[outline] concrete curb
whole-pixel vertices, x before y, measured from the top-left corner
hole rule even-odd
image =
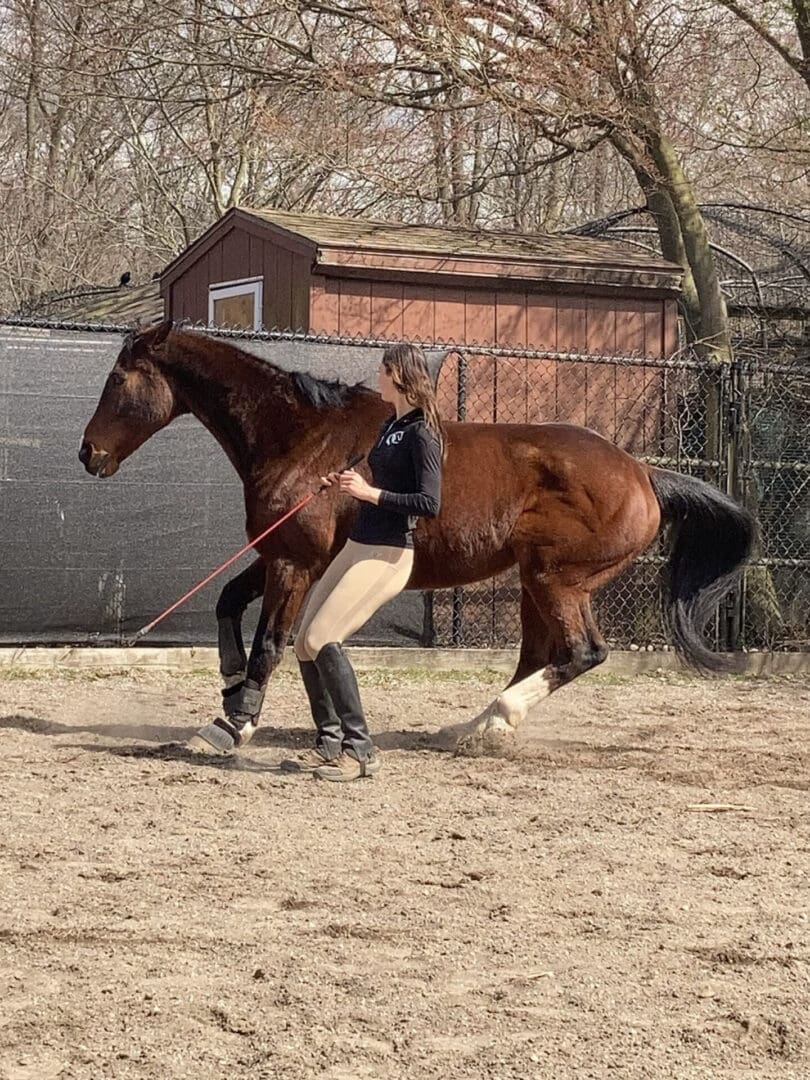
[[[102,648],[17,646],[0,648],[0,670],[39,671],[121,671],[129,668],[180,671],[218,671],[217,649],[204,647],[126,648]],[[512,673],[517,660],[517,650],[501,649],[349,648],[347,650],[357,670],[377,670],[478,671],[486,669]],[[662,671],[686,671],[674,652],[614,651],[598,669],[598,674],[626,676]],[[742,654],[741,673],[757,676],[810,674],[810,653],[775,653],[764,652]],[[281,665],[282,670],[297,671],[294,654],[288,648]]]

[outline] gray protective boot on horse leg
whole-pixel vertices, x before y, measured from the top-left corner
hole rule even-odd
[[[265,691],[249,680],[245,681],[222,691],[224,716],[216,718],[212,723],[203,728],[190,739],[188,745],[190,749],[198,749],[208,753],[216,752],[228,753],[247,744],[255,733],[265,694]]]
[[[335,761],[315,770],[313,775],[321,779],[341,782],[374,775],[380,769],[380,759],[369,733],[353,668],[341,645],[335,642],[322,646],[314,662],[323,685],[330,696],[341,725],[343,753]]]
[[[223,720],[208,724],[192,736],[186,745],[193,751],[210,754],[227,753],[249,742],[256,729],[258,718],[258,709],[252,717],[244,718],[243,692],[246,684],[247,660],[242,637],[241,624],[246,607],[261,595],[265,574],[263,566],[257,561],[226,584],[222,591],[216,607],[220,669],[224,684],[222,695]],[[256,702],[250,694],[247,702]],[[257,689],[255,681],[250,687]]]
[[[330,695],[324,686],[314,660],[298,660],[299,667],[309,702],[312,716],[316,729],[316,739],[315,746],[281,762],[279,767],[284,771],[309,773],[322,766],[336,760],[341,754],[343,737],[340,719],[336,712]]]

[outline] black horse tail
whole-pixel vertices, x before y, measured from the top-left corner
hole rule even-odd
[[[668,586],[667,616],[675,648],[685,662],[699,671],[713,672],[733,670],[733,665],[706,646],[702,636],[704,627],[717,605],[741,575],[743,564],[750,555],[755,536],[755,521],[750,513],[712,485],[694,477],[651,467],[649,473],[652,487],[661,508],[663,521],[671,525],[671,552],[667,568]]]

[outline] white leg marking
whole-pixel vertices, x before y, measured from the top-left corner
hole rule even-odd
[[[240,740],[239,747],[242,748],[251,740],[257,729],[258,723],[258,718],[256,718],[247,722],[242,728],[240,732]]]
[[[505,690],[498,698],[496,704],[500,713],[509,724],[516,728],[526,719],[530,710],[551,694],[551,684],[545,667]]]
[[[530,710],[551,694],[551,685],[545,667],[505,690],[478,715],[472,721],[442,729],[437,736],[441,743],[450,746],[455,745],[456,753],[477,754],[487,750],[497,750],[510,742],[519,726],[526,718]]]

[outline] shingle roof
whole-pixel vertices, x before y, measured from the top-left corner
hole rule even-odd
[[[544,234],[385,222],[363,219],[310,214],[298,214],[281,210],[241,207],[242,212],[299,235],[320,246],[435,255],[567,263],[588,266],[600,265],[636,269],[657,269],[667,272],[680,271],[680,267],[616,241],[598,240],[567,235]]]
[[[30,302],[16,314],[31,317],[75,323],[101,323],[131,325],[137,322],[150,323],[163,318],[164,308],[158,280],[141,284],[107,288],[88,288],[69,293],[47,295]]]

